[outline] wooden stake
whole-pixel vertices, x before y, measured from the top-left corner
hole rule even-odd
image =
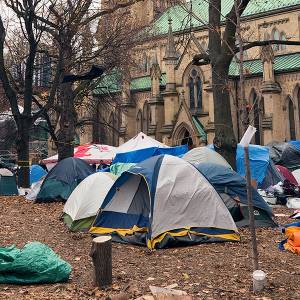
[[[90,256],[92,257],[94,268],[94,284],[100,288],[104,288],[112,284],[112,244],[110,236],[99,236],[101,237],[94,238],[92,242],[92,248],[91,246]]]
[[[258,262],[258,258],[257,241],[256,236],[255,221],[252,194],[251,175],[250,170],[249,155],[249,151],[248,147],[244,147],[244,158],[246,170],[247,191],[248,206],[249,214],[249,226],[251,234],[252,257],[253,270],[259,270]]]

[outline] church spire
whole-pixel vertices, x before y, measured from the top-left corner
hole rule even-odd
[[[168,41],[166,47],[165,59],[175,59],[177,58],[175,44],[173,32],[172,25],[172,20],[170,17],[168,20],[169,24],[168,37]]]

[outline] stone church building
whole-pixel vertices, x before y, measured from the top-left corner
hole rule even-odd
[[[191,13],[172,1],[161,1],[146,0],[136,4],[130,13],[138,20],[148,23],[154,31],[154,35],[137,49],[138,66],[130,71],[130,81],[117,82],[119,89],[110,92],[113,97],[120,97],[120,105],[104,115],[111,128],[102,129],[100,142],[104,144],[117,145],[123,143],[141,131],[150,136],[169,145],[178,145],[187,143],[192,147],[212,143],[214,136],[214,107],[211,80],[211,69],[209,65],[200,67],[192,65],[193,55],[207,50],[208,40],[208,32],[205,24],[208,19],[208,5],[206,0],[194,0],[186,3]],[[258,129],[253,142],[263,145],[275,140],[282,141],[300,138],[300,46],[273,45],[262,48],[254,48],[244,52],[245,60],[244,68],[246,76],[245,83],[246,95],[250,112],[250,123]],[[270,39],[283,40],[300,40],[300,0],[278,0],[256,1],[252,0],[244,13],[242,20],[242,30],[243,38],[249,41]],[[241,140],[241,105],[239,101],[239,66],[234,58],[230,70],[230,86],[232,118],[236,137]],[[222,15],[226,15],[233,5],[233,0],[223,0],[222,5]],[[93,96],[101,101],[104,95],[96,90]],[[84,139],[93,140],[90,132]],[[110,89],[109,83],[106,89]]]

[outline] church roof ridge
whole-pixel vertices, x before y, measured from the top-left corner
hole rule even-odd
[[[163,35],[167,34],[169,29],[169,25],[168,21],[171,16],[173,21],[172,23],[173,31],[174,33],[182,31],[189,29],[190,23],[186,20],[190,19],[186,17],[189,13],[179,4],[168,9],[154,22],[152,26],[155,35]],[[260,1],[260,4],[257,0],[252,0],[248,5],[242,17],[248,17],[256,15],[262,15],[271,12],[300,5],[300,0],[270,0]],[[196,14],[197,18],[192,18],[191,22],[193,25],[193,27],[199,27],[203,26],[208,23],[208,0],[190,0],[193,4],[193,12]],[[223,0],[222,3],[222,15],[224,21],[224,18],[233,6],[234,0]],[[201,19],[201,22],[198,20]]]

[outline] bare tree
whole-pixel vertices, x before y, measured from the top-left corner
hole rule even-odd
[[[27,187],[29,183],[29,133],[32,126],[38,118],[44,117],[49,121],[47,114],[50,108],[59,113],[59,129],[56,136],[52,124],[48,127],[56,142],[60,159],[73,155],[75,130],[78,119],[76,108],[76,103],[82,101],[85,96],[84,92],[93,86],[90,81],[80,82],[76,84],[69,82],[63,82],[66,75],[75,74],[88,70],[93,63],[100,63],[108,70],[113,69],[122,59],[122,52],[129,44],[129,40],[120,24],[114,27],[116,34],[112,36],[105,36],[102,31],[100,42],[93,39],[90,26],[101,17],[112,14],[132,5],[142,0],[133,0],[123,1],[105,9],[94,7],[93,0],[73,0],[69,1],[59,0],[4,0],[5,6],[11,10],[18,21],[25,51],[22,55],[23,70],[20,74],[19,80],[15,81],[8,68],[5,53],[8,37],[2,15],[0,15],[0,76],[6,96],[8,99],[17,128],[17,136],[16,145],[18,157],[18,163],[21,168],[20,177],[22,186]],[[39,91],[35,91],[34,80],[34,71],[37,54],[46,52],[52,59],[51,64],[52,74],[48,89],[40,95]],[[20,101],[24,103],[24,112],[20,111],[18,105]],[[118,53],[111,51],[115,48],[121,49]],[[16,47],[10,45],[16,51],[21,51]],[[131,30],[127,26],[127,33]],[[33,110],[33,103],[37,109]]]
[[[230,11],[226,16],[222,16],[221,9],[221,0],[207,0],[209,7],[209,21],[206,25],[209,33],[209,43],[208,52],[195,55],[194,60],[194,64],[199,65],[205,65],[210,64],[212,68],[212,81],[214,105],[215,135],[214,144],[217,151],[235,168],[235,162],[237,141],[234,133],[231,112],[230,97],[229,74],[229,68],[233,58],[240,51],[240,47],[236,43],[237,16],[241,17],[251,0],[237,0],[238,12],[236,12],[234,3]],[[300,45],[300,41],[265,40],[263,41],[245,41],[242,46],[244,51],[251,48],[274,44],[296,45]],[[225,17],[224,31],[222,35],[221,28],[223,24],[222,17]],[[248,116],[244,115],[243,120],[244,124],[248,120]]]

